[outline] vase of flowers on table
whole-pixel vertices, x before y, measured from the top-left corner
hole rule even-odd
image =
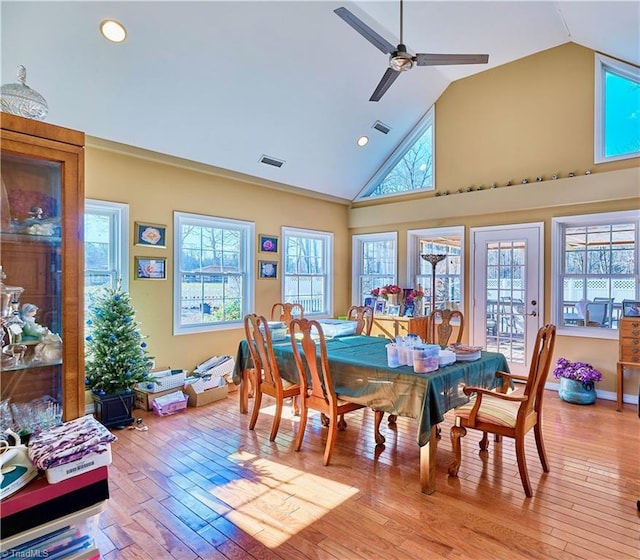
[[[595,388],[595,383],[602,380],[602,374],[590,364],[585,362],[572,362],[563,358],[559,358],[553,373],[554,377],[560,381],[560,384],[558,392],[561,399],[567,402],[578,404],[592,404],[596,402],[597,395]]]
[[[410,290],[406,296],[405,305],[413,305],[413,316],[422,316],[424,311],[423,301],[424,295],[424,291],[420,288]]]
[[[378,298],[386,299],[389,305],[398,305],[398,296],[402,291],[400,287],[394,284],[390,284],[379,288],[375,288],[371,291],[371,295]]]

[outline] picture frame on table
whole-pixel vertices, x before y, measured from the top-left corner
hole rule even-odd
[[[640,301],[632,300],[622,300],[622,317],[640,317]]]
[[[383,299],[380,299],[375,301],[374,313],[377,314],[384,314],[385,312],[387,302]]]
[[[278,248],[279,240],[278,236],[262,234],[260,234],[258,240],[258,248],[259,252],[266,253],[278,253]]]
[[[363,305],[366,307],[369,307],[375,310],[376,298],[371,296],[372,297],[366,297],[365,296]]]
[[[143,222],[135,222],[135,245],[159,248],[166,248],[166,233],[167,225],[154,224]]]
[[[390,316],[399,316],[400,314],[400,305],[389,305],[386,307],[386,311],[385,313]]]
[[[166,279],[166,258],[162,257],[159,258],[155,257],[146,257],[136,256],[135,261],[136,279],[153,279],[162,280]]]
[[[279,263],[276,261],[258,260],[258,279],[278,279],[278,267]]]
[[[403,316],[406,317],[413,317],[415,314],[415,304],[416,303],[412,302],[411,303],[407,303],[404,305]]]

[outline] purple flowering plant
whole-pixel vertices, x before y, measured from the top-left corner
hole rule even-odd
[[[602,373],[593,367],[591,364],[583,362],[572,362],[564,358],[559,358],[553,373],[555,379],[562,378],[572,379],[580,382],[584,385],[591,384],[591,385],[602,380]]]

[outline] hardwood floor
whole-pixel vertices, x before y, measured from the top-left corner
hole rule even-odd
[[[488,456],[481,458],[478,452],[479,435],[471,432],[463,439],[462,465],[457,479],[448,477],[446,468],[452,456],[449,438],[450,415],[444,420],[438,451],[437,492],[429,497],[419,492],[417,426],[413,419],[399,418],[395,430],[383,423],[382,430],[387,439],[384,449],[376,449],[373,437],[373,413],[367,409],[347,414],[348,428],[339,434],[330,467],[321,466],[326,432],[317,415],[310,418],[301,452],[291,451],[297,422],[285,416],[275,443],[269,443],[272,401],[267,395],[254,433],[247,430],[250,415],[240,415],[236,391],[225,400],[164,418],[136,410],[149,431],[128,430],[114,431],[119,440],[112,444],[113,463],[110,467],[110,501],[100,520],[97,538],[103,559],[321,559],[325,560],[486,559],[640,559],[640,514],[635,507],[640,495],[640,422],[634,406],[626,405],[622,414],[615,411],[615,402],[599,400],[594,406],[573,405],[560,401],[555,391],[545,395],[543,427],[551,471],[544,476],[538,459],[532,432],[527,437],[527,459],[535,497],[526,499],[519,478],[512,439],[490,445]]]

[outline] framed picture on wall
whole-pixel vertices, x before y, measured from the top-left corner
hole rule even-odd
[[[258,279],[278,279],[278,262],[274,261],[258,260]]]
[[[166,258],[140,257],[135,257],[136,273],[136,279],[166,279]]]
[[[260,234],[258,248],[259,252],[268,253],[278,253],[278,237],[276,236]]]
[[[135,244],[141,246],[146,246],[160,248],[166,248],[166,225],[152,224],[140,222],[135,222]]]

